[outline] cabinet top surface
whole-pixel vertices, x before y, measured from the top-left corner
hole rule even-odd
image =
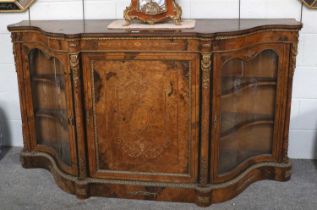
[[[50,35],[57,36],[75,37],[86,36],[161,36],[192,36],[196,35],[207,36],[233,34],[247,32],[254,30],[267,29],[277,29],[298,30],[302,27],[301,23],[293,19],[243,19],[239,21],[238,19],[200,19],[196,21],[196,25],[194,29],[170,30],[165,29],[145,30],[141,30],[133,31],[124,29],[120,30],[116,29],[107,29],[107,26],[114,20],[85,20],[87,21],[79,20],[43,20],[23,21],[19,23],[10,25],[8,27],[9,31],[38,30]]]

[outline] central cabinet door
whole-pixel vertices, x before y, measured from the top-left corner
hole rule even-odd
[[[83,58],[86,101],[90,103],[86,104],[87,119],[89,164],[91,177],[109,179],[172,182],[195,182],[197,176],[198,146],[199,80],[199,56],[194,54],[116,53],[106,53],[101,54],[84,54]]]

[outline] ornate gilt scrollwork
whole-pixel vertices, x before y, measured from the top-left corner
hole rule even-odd
[[[79,59],[78,54],[71,54],[70,57],[70,66],[72,71],[74,86],[75,86],[75,90],[79,89],[78,88],[79,72],[78,74],[79,68]]]
[[[295,72],[296,66],[296,59],[298,52],[298,44],[296,43],[294,44],[292,44],[291,53],[291,62],[290,60],[291,64],[290,67],[291,73],[290,75],[292,78]]]
[[[208,168],[209,170],[208,156],[209,140],[209,124],[210,102],[210,91],[209,86],[210,88],[211,68],[212,63],[211,58],[212,53],[202,53],[201,64],[201,69],[202,75],[201,84],[203,89],[202,94],[202,105],[203,103],[202,110],[203,116],[201,120],[202,124],[201,139],[202,137],[202,147],[201,152],[202,156],[200,160],[200,178],[199,182],[201,187],[206,187],[208,184]],[[206,50],[210,49],[210,43],[205,43],[204,46]],[[205,202],[199,201],[200,203],[204,203]]]
[[[293,79],[296,67],[296,59],[298,52],[298,41],[297,41],[291,45],[291,55],[290,59],[289,74],[289,78],[291,82]],[[283,148],[283,162],[287,162],[289,161],[288,154],[288,145],[289,143],[288,134],[284,140]],[[291,99],[289,99],[289,106],[291,106]],[[291,96],[292,95],[288,96],[291,97]]]
[[[78,68],[79,63],[78,54],[71,54],[70,56],[70,60],[71,68],[73,69]]]
[[[74,86],[74,90],[76,94],[80,94],[80,89],[79,72],[79,55],[77,54],[71,54],[70,57],[70,64],[73,82]]]
[[[79,55],[80,54],[76,53],[75,54],[71,54],[69,55],[69,59],[72,76],[75,102],[75,109],[81,109],[79,108],[82,104],[80,103],[81,99],[81,88],[79,70],[79,63],[80,63],[79,59]],[[78,158],[79,163],[79,167],[80,177],[78,178],[82,179],[86,174],[86,161],[83,156],[84,155],[79,154],[79,160]],[[82,118],[82,116],[78,115],[76,117],[76,123],[81,122]],[[78,141],[80,141],[83,136],[80,129],[79,134],[77,134]],[[78,148],[80,154],[84,149],[82,148]],[[82,125],[77,124],[77,127],[79,127]]]
[[[210,78],[211,66],[212,62],[211,59],[211,55],[209,52],[208,54],[204,54],[203,53],[201,62],[202,78],[202,87],[204,88],[208,88],[210,84]]]
[[[16,45],[17,44],[13,44],[13,50],[14,60],[16,68],[17,70],[17,60],[18,62],[17,58]]]

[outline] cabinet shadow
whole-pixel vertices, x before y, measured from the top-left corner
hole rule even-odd
[[[7,145],[11,145],[11,140],[12,142],[11,135],[8,120],[6,114],[2,108],[0,106],[0,160],[2,159],[9,150],[9,146]]]

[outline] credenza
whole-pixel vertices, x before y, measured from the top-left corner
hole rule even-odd
[[[59,187],[84,199],[93,196],[197,203],[200,207],[232,199],[253,182],[265,179],[288,181],[291,175],[291,164],[287,156],[292,89],[292,83],[296,62],[298,35],[302,24],[292,19],[257,19],[228,20],[216,19],[212,20],[197,20],[195,28],[178,30],[169,29],[151,30],[110,30],[106,27],[112,20],[85,20],[25,21],[8,26],[12,38],[19,88],[23,128],[24,147],[20,157],[24,168],[44,168],[50,171]]]

